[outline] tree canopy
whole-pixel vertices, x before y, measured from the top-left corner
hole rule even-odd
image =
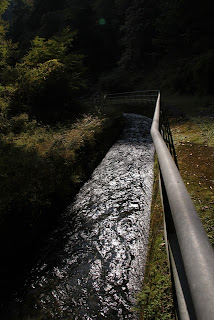
[[[164,73],[169,79],[173,90],[183,93],[213,93],[211,78],[214,70],[214,51],[212,37],[214,26],[210,2],[202,6],[192,1],[176,0],[170,2],[166,0],[135,0],[131,1],[125,0],[31,0],[2,0],[0,4],[0,81],[2,85],[13,85],[16,93],[11,108],[15,111],[24,109],[36,114],[36,109],[51,109],[50,105],[54,100],[62,109],[75,97],[82,94],[82,89],[86,87],[87,80],[96,87],[96,83],[105,79],[104,90],[112,90],[112,84],[118,84],[113,87],[122,90],[128,86],[128,77],[124,79],[124,72],[132,72],[144,74],[145,78],[164,60],[171,63],[164,63],[165,69]],[[9,21],[4,21],[2,17],[8,17]],[[56,98],[56,91],[62,93]],[[175,69],[169,72],[170,67]],[[56,90],[58,85],[61,90]],[[27,92],[28,87],[32,89]]]

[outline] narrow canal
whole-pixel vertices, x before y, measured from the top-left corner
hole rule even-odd
[[[68,320],[115,319],[137,319],[137,315],[133,310],[136,300],[136,295],[142,288],[143,277],[146,257],[150,218],[150,211],[152,192],[154,149],[150,135],[151,120],[143,116],[125,113],[126,127],[121,137],[113,146],[93,173],[89,181],[82,187],[75,200],[63,215],[57,230],[53,233],[38,262],[25,285],[23,296],[16,297],[16,301],[11,306],[9,314],[5,319],[20,320],[40,320],[59,319]]]

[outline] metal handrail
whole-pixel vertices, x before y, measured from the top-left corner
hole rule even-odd
[[[160,187],[164,216],[165,235],[167,246],[167,251],[172,277],[174,291],[176,315],[178,320],[214,320],[214,253],[211,245],[190,197],[178,170],[170,131],[162,120],[160,94],[159,90],[146,90],[148,91],[125,92],[105,95],[102,101],[109,103],[127,103],[146,100],[149,101],[156,101],[156,106],[151,129],[151,133],[158,158],[160,171]],[[170,150],[174,156],[175,163],[171,155]]]
[[[214,252],[190,197],[174,161],[159,130],[160,122],[160,93],[159,91],[151,129],[151,133],[158,158],[161,176],[160,180],[161,186],[163,204],[165,213],[166,227],[166,233],[169,258],[174,279],[174,283],[176,290],[176,295],[178,307],[178,319],[187,319],[210,320],[214,319]]]
[[[103,102],[103,103],[110,104],[118,104],[123,103],[121,104],[128,103],[140,103],[144,101],[156,101],[159,90],[146,90],[142,91],[127,92],[108,94],[104,95]]]
[[[128,94],[129,95],[134,95],[138,93],[143,94],[146,92],[153,92],[157,93],[155,95],[156,97],[158,92],[159,94],[159,90],[145,90],[143,91],[139,91],[123,92],[119,93],[107,94],[106,97],[113,96],[118,96],[122,95],[124,96]]]

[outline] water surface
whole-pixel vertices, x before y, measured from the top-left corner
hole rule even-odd
[[[47,245],[43,250],[39,261],[25,285],[25,296],[17,298],[10,319],[30,320],[67,319],[71,320],[112,319],[137,319],[137,315],[133,310],[136,300],[136,295],[142,288],[143,277],[146,257],[150,217],[150,210],[152,191],[154,149],[150,135],[151,120],[143,116],[131,114],[125,114],[127,125],[120,139],[114,144],[100,164],[95,170],[90,179],[81,189],[76,198],[64,214],[58,228],[53,234]]]

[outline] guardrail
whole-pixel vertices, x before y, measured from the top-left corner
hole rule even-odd
[[[161,109],[161,102],[159,90],[142,91],[118,93],[105,95],[103,101],[107,104],[141,103],[144,101],[156,101],[156,106],[151,129],[151,133],[158,158],[160,172],[159,177],[159,182],[164,214],[164,223],[166,244],[173,286],[176,315],[177,319],[186,320],[210,320],[214,319],[214,252],[187,190],[181,177],[178,168],[177,160],[171,133],[168,123]]]
[[[211,245],[190,197],[181,177],[177,167],[164,140],[165,130],[164,126],[160,124],[161,104],[159,91],[155,111],[151,129],[151,133],[157,154],[159,163],[160,173],[160,187],[164,212],[165,235],[167,246],[168,255],[175,293],[175,298],[176,314],[178,319],[185,319],[210,320],[214,319],[214,253]]]
[[[125,92],[121,93],[107,94],[104,96],[103,102],[107,104],[133,104],[140,103],[143,101],[156,101],[158,92],[160,92],[157,90],[145,90],[145,91]]]

